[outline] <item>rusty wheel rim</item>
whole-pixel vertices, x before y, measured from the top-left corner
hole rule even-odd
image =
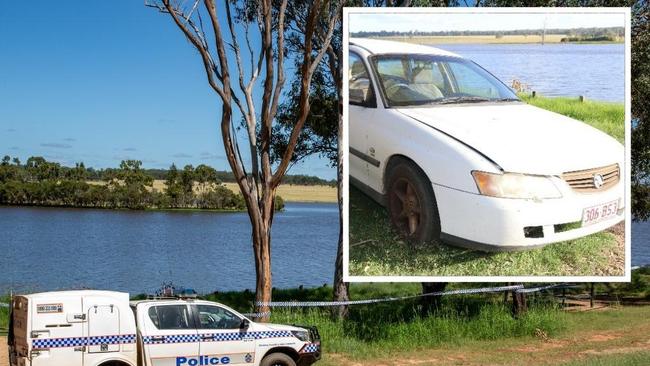
[[[391,217],[393,222],[402,233],[409,237],[414,235],[417,231],[420,225],[421,217],[421,202],[412,183],[403,177],[395,181],[390,190]]]

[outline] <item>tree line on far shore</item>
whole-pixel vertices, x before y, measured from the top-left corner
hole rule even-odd
[[[602,37],[613,40],[623,38],[625,34],[625,27],[607,27],[599,28],[595,27],[593,28],[555,29],[533,29],[489,31],[468,30],[462,31],[384,31],[361,31],[352,33],[351,36],[356,37],[400,37],[423,36],[489,36],[494,35],[498,36],[523,35],[523,36],[549,34],[567,34],[569,39],[581,40]]]
[[[82,163],[78,163],[73,167],[67,167],[55,162],[48,161],[42,157],[30,157],[23,165],[18,158],[4,156],[0,163],[0,205],[16,205],[127,209],[195,209],[244,210],[246,206],[240,193],[235,193],[223,185],[218,173],[214,168],[203,164],[196,167],[188,165],[179,170],[174,164],[166,171],[164,189],[154,189],[154,177],[142,168],[142,162],[137,160],[123,160],[118,168],[102,170],[100,180],[96,179],[98,171],[87,167]],[[275,210],[283,209],[284,205],[282,198],[276,197]]]

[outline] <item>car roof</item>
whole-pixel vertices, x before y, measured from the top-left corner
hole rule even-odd
[[[348,44],[358,46],[373,54],[426,54],[444,56],[458,57],[463,58],[460,55],[437,48],[423,45],[403,42],[390,41],[366,38],[350,38]]]

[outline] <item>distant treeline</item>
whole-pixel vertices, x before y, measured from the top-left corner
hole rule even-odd
[[[304,185],[312,186],[315,185],[337,186],[336,180],[326,180],[315,176],[301,175],[284,175],[282,182],[283,184]],[[115,173],[116,169],[112,168],[102,169],[96,170],[92,168],[88,168],[88,179],[101,181]],[[157,180],[166,180],[169,173],[169,169],[144,169],[145,173]],[[232,172],[220,171],[215,171],[216,177],[219,182],[235,183],[235,179]],[[71,168],[62,167],[62,169],[73,169]]]
[[[491,35],[501,36],[510,35],[542,35],[545,29],[525,29],[523,30],[493,31],[479,31],[475,30],[457,31],[365,31],[350,33],[354,37],[398,37],[421,36],[468,36]],[[603,28],[587,28],[565,29],[546,29],[545,34],[565,34],[571,37],[587,38],[600,37],[624,37],[624,27],[607,27]]]
[[[141,167],[141,161],[133,160],[122,161],[119,168],[98,171],[91,168],[86,168],[82,162],[73,167],[66,167],[39,157],[30,157],[23,165],[18,158],[5,157],[0,161],[0,205],[22,205],[45,206],[101,208],[152,209],[200,209],[241,210],[245,209],[245,203],[241,194],[236,194],[222,184],[215,169],[206,165],[193,166],[187,164],[181,171],[173,165],[166,171],[164,189],[153,189],[154,177]],[[278,196],[275,203],[277,209],[281,209],[285,206],[282,198]]]

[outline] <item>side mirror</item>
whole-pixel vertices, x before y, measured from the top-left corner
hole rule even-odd
[[[365,105],[363,104],[367,104],[368,100],[368,89],[349,89],[349,100],[351,103]]]
[[[247,319],[242,319],[241,323],[240,324],[240,329],[244,330],[248,329],[249,325],[250,325],[250,321]]]

